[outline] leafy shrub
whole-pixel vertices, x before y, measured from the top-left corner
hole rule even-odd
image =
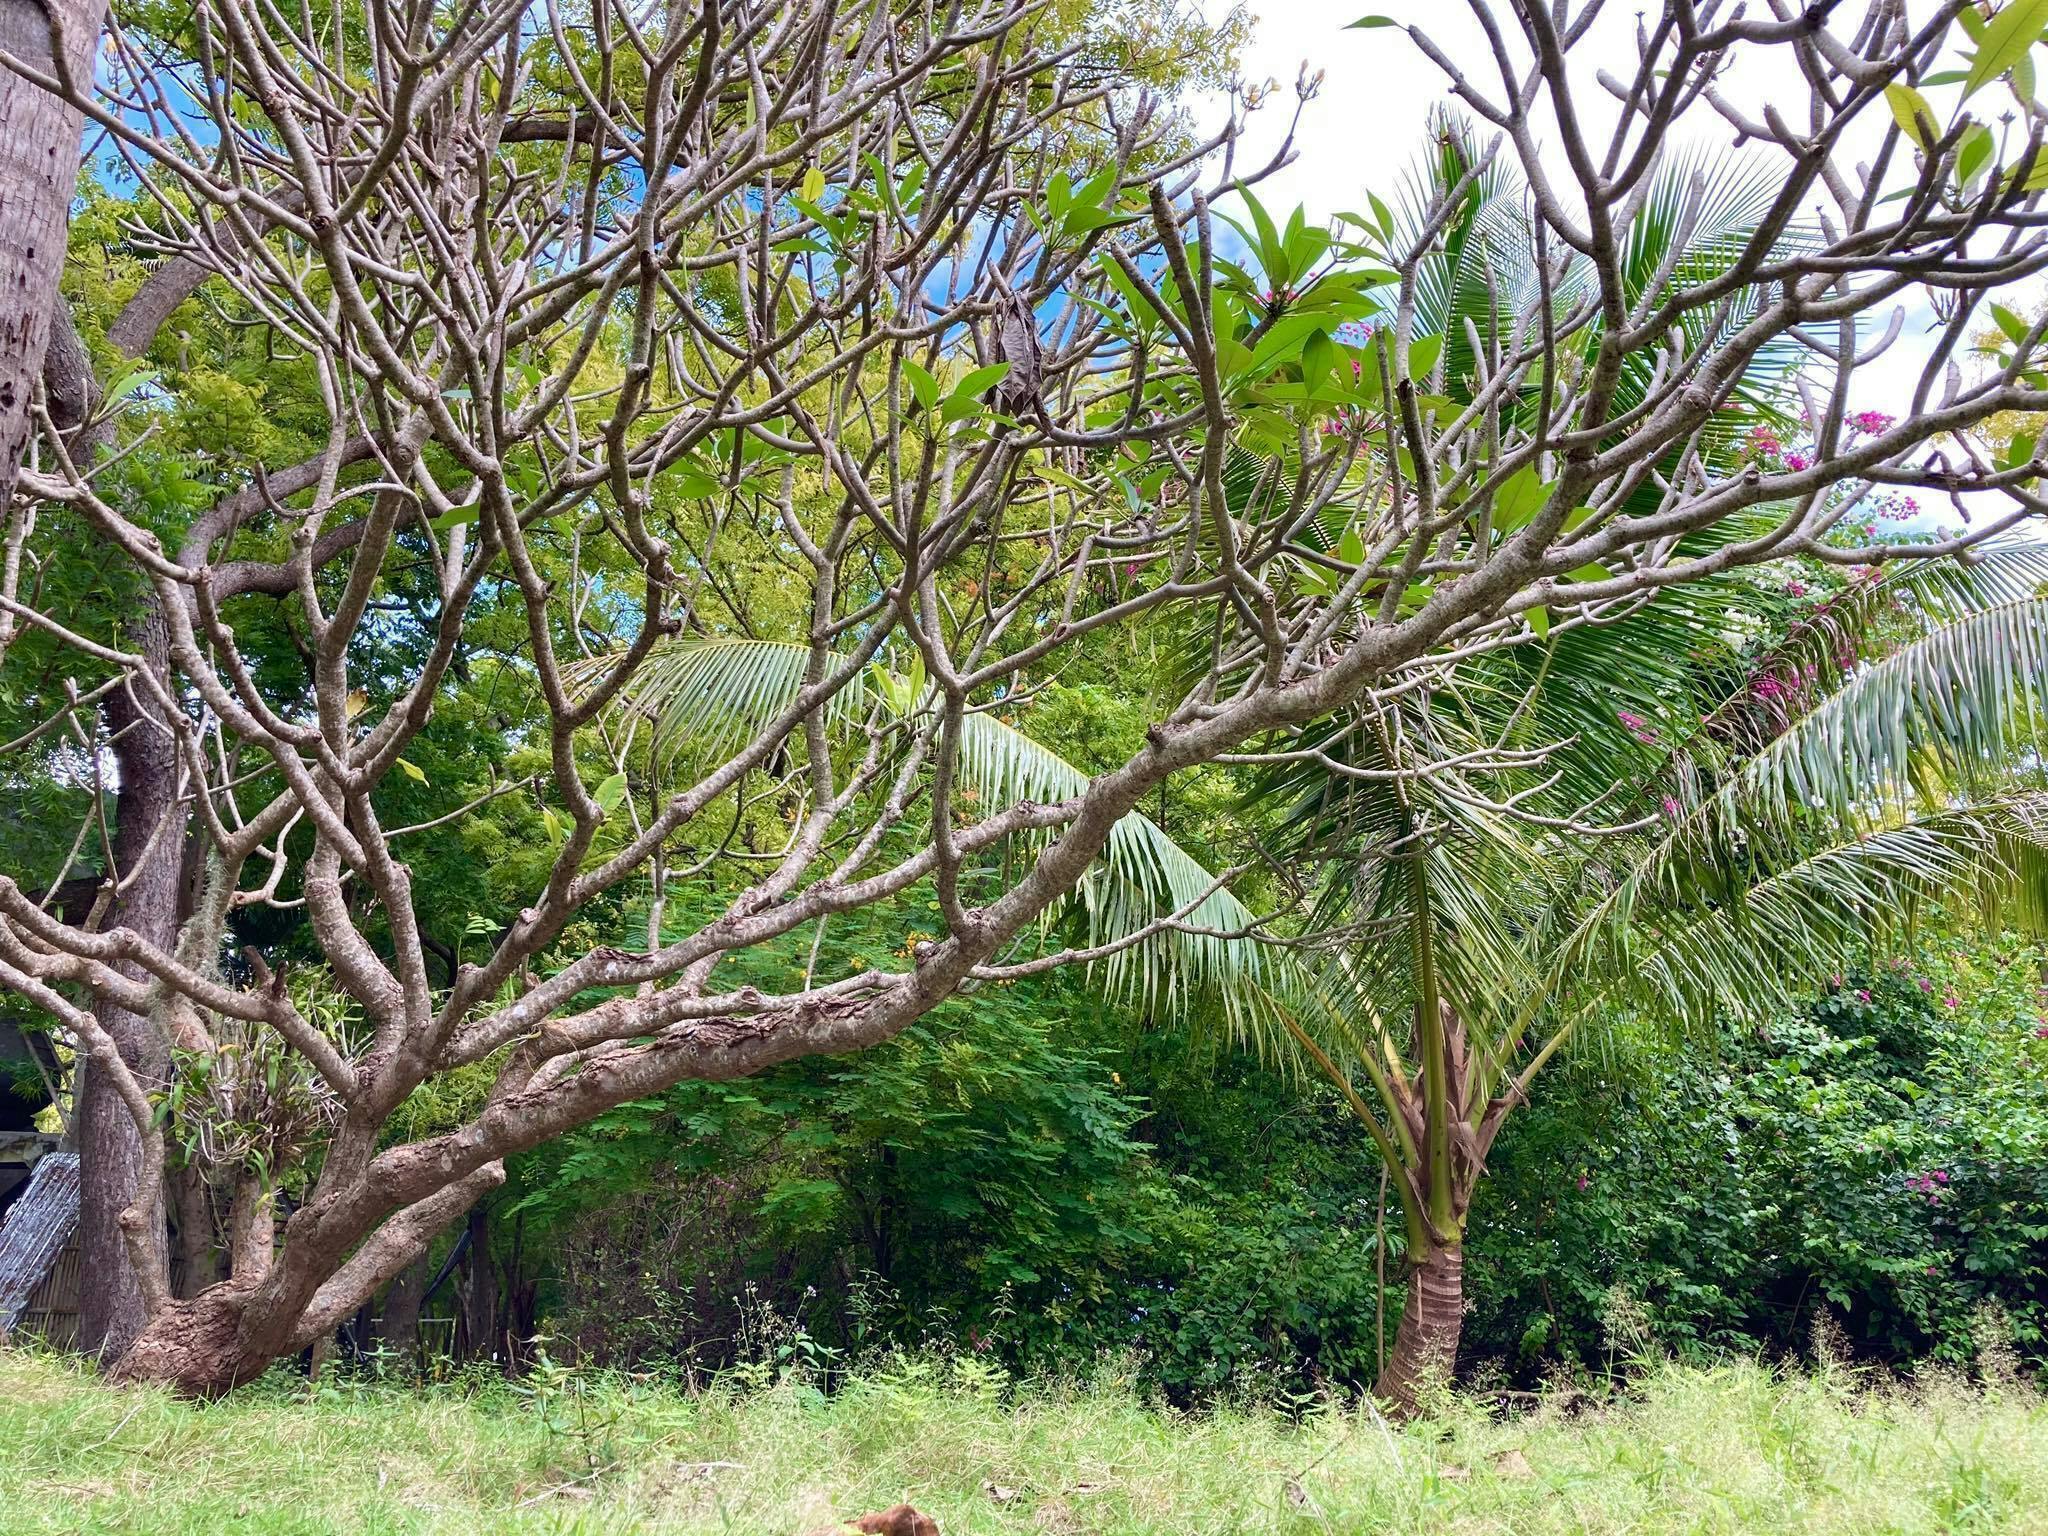
[[[776,1348],[816,1350],[826,1357],[939,1343],[986,1351],[1024,1368],[1083,1366],[1106,1353],[1141,1359],[1148,1380],[1184,1401],[1224,1390],[1283,1391],[1370,1375],[1376,1350],[1375,1207],[1379,1168],[1363,1135],[1304,1084],[1234,1058],[1191,1066],[1182,1043],[1144,1034],[1074,977],[990,990],[949,1004],[890,1044],[848,1060],[800,1062],[742,1083],[687,1083],[657,1099],[625,1106],[515,1166],[494,1227],[523,1233],[521,1252],[544,1256],[543,1329],[593,1359],[713,1368],[744,1358],[763,1331],[780,1330]],[[823,941],[845,960],[914,943],[918,935],[834,923]]]
[[[1805,1346],[1817,1307],[1838,1313],[1851,1348],[1882,1359],[1972,1359],[1980,1304],[2000,1303],[2022,1355],[2042,1360],[2048,1304],[2048,1033],[2041,1017],[2038,953],[2006,941],[1972,950],[1945,943],[1826,982],[1803,1014],[1680,1049],[1584,1060],[1554,1081],[1496,1148],[1467,1273],[1478,1305],[1469,1336],[1478,1352],[1526,1364],[1544,1355],[1591,1358],[1600,1350],[1602,1309],[1611,1287],[1622,1285],[1645,1309],[1659,1343],[1684,1351],[1710,1346],[1787,1351]]]

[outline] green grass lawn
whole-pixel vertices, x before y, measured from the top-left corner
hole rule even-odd
[[[80,1532],[797,1533],[906,1498],[935,1516],[948,1536],[970,1533],[1535,1532],[2048,1532],[2048,1400],[2021,1386],[1983,1393],[1952,1382],[1881,1386],[1846,1375],[1784,1375],[1751,1365],[1650,1371],[1623,1400],[1588,1409],[1553,1400],[1505,1422],[1465,1406],[1432,1423],[1392,1431],[1368,1410],[1333,1407],[1302,1420],[1235,1409],[1182,1416],[1145,1407],[1115,1383],[1012,1388],[975,1366],[913,1363],[865,1375],[828,1399],[799,1382],[695,1394],[610,1380],[558,1386],[544,1404],[497,1383],[413,1391],[375,1385],[268,1382],[210,1406],[103,1387],[70,1363],[32,1352],[0,1350],[0,1529],[8,1536]]]

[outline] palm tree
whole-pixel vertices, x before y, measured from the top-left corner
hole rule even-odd
[[[1401,1409],[1454,1368],[1463,1308],[1463,1252],[1471,1201],[1501,1127],[1557,1053],[1626,1017],[1697,1027],[1717,1016],[1761,1017],[1897,933],[1926,905],[1965,896],[2030,923],[2048,908],[2048,796],[2039,784],[2041,701],[2048,688],[2048,602],[2029,595],[2048,575],[2048,550],[2018,546],[1968,572],[1940,571],[1857,592],[1781,646],[1748,656],[1728,651],[1716,632],[1746,600],[1738,587],[1653,606],[1610,628],[1563,632],[1541,654],[1507,653],[1463,669],[1444,686],[1368,715],[1330,722],[1274,769],[1263,792],[1290,794],[1294,808],[1274,855],[1311,875],[1303,957],[1250,1020],[1268,1019],[1334,1086],[1380,1148],[1401,1202],[1409,1282],[1400,1328],[1375,1390]],[[1898,594],[1914,600],[1920,631],[1879,660],[1842,667],[1836,647],[1861,644]]]

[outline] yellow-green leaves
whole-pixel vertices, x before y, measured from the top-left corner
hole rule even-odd
[[[1118,166],[1112,164],[1104,167],[1088,180],[1076,186],[1065,171],[1055,173],[1048,184],[1045,196],[1045,215],[1062,236],[1077,240],[1094,231],[1115,223],[1125,216],[1118,211],[1113,202],[1119,186]],[[1036,210],[1029,210],[1034,220],[1039,219]]]
[[[814,164],[805,173],[801,183],[800,195],[806,202],[817,203],[822,196],[826,185],[823,170]]]
[[[919,364],[906,358],[902,366],[904,377],[919,408],[925,410],[931,410],[937,403],[939,387],[935,376]]]
[[[1923,151],[1930,151],[1940,135],[1937,121],[1929,104],[1919,91],[1902,83],[1894,83],[1885,87],[1885,96],[1893,116],[1908,139]]]
[[[940,382],[932,373],[912,360],[905,359],[902,366],[904,377],[919,409],[928,412],[937,408],[942,422],[952,423],[978,413],[984,406],[983,396],[1007,375],[1011,366],[1006,362],[981,366],[968,371],[942,396]]]
[[[1992,135],[1987,127],[1981,123],[1972,125],[1964,134],[1958,147],[1955,169],[1958,185],[1967,190],[1989,163],[1994,150]]]
[[[2025,60],[2029,51],[2048,25],[2048,0],[2012,0],[1985,25],[1978,49],[1965,80],[1964,99]],[[1887,96],[1899,87],[1887,87]]]

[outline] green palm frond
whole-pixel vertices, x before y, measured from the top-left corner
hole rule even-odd
[[[1640,1008],[1698,1022],[1712,1005],[1740,1006],[1791,979],[1805,981],[1927,901],[1964,895],[2033,921],[2041,911],[2042,836],[2048,798],[2014,785],[2040,773],[2041,700],[2048,687],[2048,601],[2029,599],[1963,615],[1860,671],[1627,859],[1591,858],[1575,875],[1584,897],[1562,896],[1531,942],[1551,955],[1547,984],[1535,991],[1521,1021],[1580,977],[1592,996],[1626,996]]]
[[[1968,900],[1985,913],[2038,930],[2048,909],[2048,795],[2028,794],[1982,804],[1946,808],[1820,843],[1747,883],[1733,901],[1711,887],[1681,893],[1665,886],[1645,908],[1633,904],[1650,893],[1632,886],[1601,914],[1607,920],[1586,930],[1558,953],[1559,1027],[1583,1019],[1601,1005],[1628,1004],[1642,1014],[1700,1026],[1721,1011],[1755,1019],[1790,1003],[1857,952],[1904,932],[1929,903]],[[1583,978],[1575,994],[1569,989],[1572,976]]]
[[[1098,868],[1085,880],[1078,894],[1087,913],[1090,946],[1110,944],[1173,912],[1186,912],[1184,922],[1207,933],[1171,932],[1110,958],[1106,967],[1114,989],[1121,995],[1183,1013],[1195,997],[1227,1003],[1231,988],[1264,968],[1264,948],[1253,940],[1215,936],[1242,932],[1257,920],[1228,889],[1214,888],[1216,876],[1144,813],[1134,811],[1115,824]],[[971,787],[987,810],[1026,802],[1053,803],[1081,796],[1091,781],[1086,773],[1018,729],[982,712],[964,718],[957,771],[961,784]]]
[[[1195,932],[1167,929],[1103,962],[1112,988],[1133,1001],[1186,1014],[1202,1003],[1235,1009],[1239,983],[1261,978],[1268,963],[1264,945],[1239,935],[1255,923],[1255,916],[1149,816],[1134,812],[1116,823],[1102,858],[1078,890],[1091,948],[1113,944],[1176,912]],[[658,646],[624,699],[654,720],[661,751],[723,756],[738,748],[799,698],[810,652],[793,643],[691,637]],[[963,718],[956,779],[986,813],[1026,801],[1048,804],[1079,797],[1089,787],[1089,776],[1061,756],[986,712]],[[876,706],[904,718],[930,706],[917,681],[877,665],[828,701],[828,725],[841,731]]]
[[[1814,807],[1848,818],[1875,796],[1946,788],[1967,793],[2012,769],[2017,752],[2040,752],[2043,698],[2048,695],[2048,601],[2030,598],[1963,615],[1864,669],[1750,761],[1731,790],[1746,817],[1763,810],[1779,822]]]
[[[667,641],[653,650],[626,691],[625,700],[654,723],[658,755],[686,752],[707,757],[730,756],[795,704],[802,692],[809,651],[802,645],[735,638],[686,636]],[[825,708],[836,729],[864,716],[870,702],[867,678],[857,678],[834,695]],[[580,684],[598,675],[609,658],[600,657],[571,671],[571,684]]]

